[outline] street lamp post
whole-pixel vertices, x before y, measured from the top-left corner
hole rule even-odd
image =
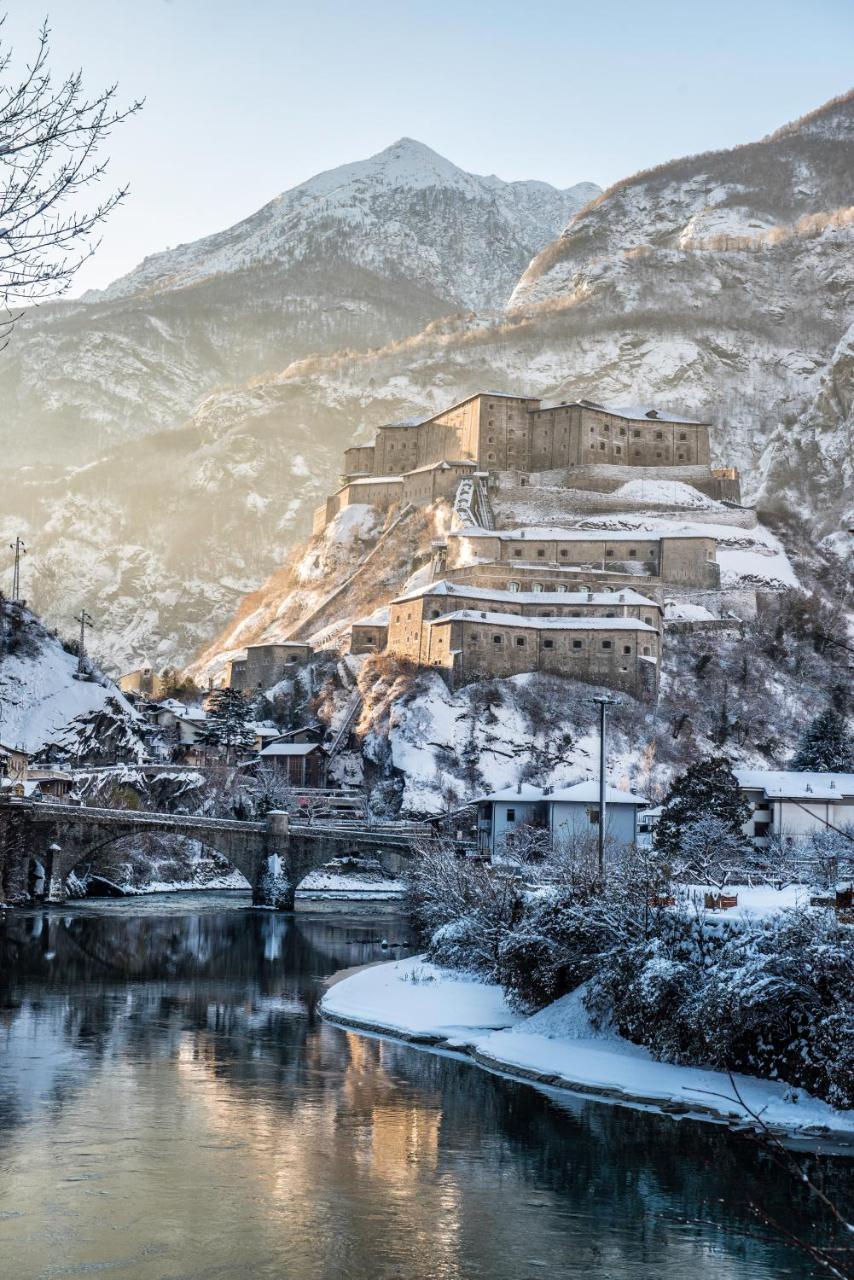
[[[606,744],[607,714],[608,707],[616,705],[617,700],[605,695],[592,700],[600,708],[599,790],[598,856],[598,876],[601,883],[604,879],[605,845],[605,833],[607,802],[606,762],[607,756]]]

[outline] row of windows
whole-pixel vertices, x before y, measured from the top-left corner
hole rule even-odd
[[[638,555],[637,548],[628,548],[626,559],[636,559]],[[569,550],[565,548],[559,548],[558,553],[560,558],[565,559],[569,558]],[[546,559],[546,551],[539,547],[536,551],[536,558],[541,559]],[[614,558],[616,553],[613,549],[605,549],[605,558]],[[513,549],[513,554],[514,558],[522,558],[524,552],[520,549]],[[654,559],[654,553],[651,549],[647,554],[650,560]]]
[[[514,645],[518,648],[527,647],[527,637],[518,636],[513,638]],[[491,641],[494,646],[504,646],[504,636],[500,634],[492,634]],[[542,642],[542,649],[553,650],[556,642],[551,638],[544,638]],[[614,647],[612,640],[603,639],[600,643],[600,648],[605,651],[611,651]],[[571,643],[572,649],[578,651],[584,649],[584,640],[574,639]],[[480,636],[478,632],[471,632],[468,638],[470,644],[477,645],[480,641]],[[624,644],[621,651],[625,655],[631,655],[633,651],[631,644]],[[644,646],[642,651],[645,656],[650,656],[650,646]],[[439,644],[443,642],[440,637]]]

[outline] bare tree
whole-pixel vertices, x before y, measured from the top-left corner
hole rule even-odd
[[[123,108],[117,105],[115,83],[91,98],[84,93],[82,73],[79,69],[57,82],[50,68],[50,33],[46,22],[40,27],[35,58],[18,73],[13,68],[13,50],[3,38],[4,16],[0,18],[0,301],[6,312],[0,323],[0,345],[5,345],[22,305],[60,295],[68,289],[78,268],[97,248],[96,232],[128,192],[124,186],[93,202],[86,202],[85,192],[100,182],[109,162],[97,156],[101,146],[116,125],[141,108],[141,100]]]

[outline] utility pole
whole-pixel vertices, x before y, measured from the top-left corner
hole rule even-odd
[[[592,700],[600,709],[600,741],[599,764],[599,812],[598,835],[598,873],[600,882],[604,882],[605,842],[605,834],[607,803],[606,758],[607,760],[606,742],[607,708],[616,704],[617,700],[606,695]]]
[[[14,551],[14,561],[11,598],[12,602],[16,603],[20,603],[20,563],[22,555],[26,554],[26,548],[24,543],[20,536],[17,536],[14,544],[9,544],[10,548]]]
[[[81,608],[81,614],[75,617],[75,621],[80,622],[80,631],[78,657],[77,674],[77,679],[83,679],[85,674],[84,665],[86,652],[85,647],[85,630],[87,626],[91,627],[93,624],[93,619],[85,608]]]

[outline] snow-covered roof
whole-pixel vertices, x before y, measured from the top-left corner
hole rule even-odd
[[[20,779],[2,778],[0,781],[0,789],[22,788],[21,789],[25,798],[28,798],[39,792],[39,780],[35,779]]]
[[[394,475],[392,476],[370,476],[351,480],[347,485],[342,487],[345,488],[377,484],[402,484],[402,475]]]
[[[425,596],[454,596],[464,599],[481,599],[499,602],[516,602],[526,604],[578,604],[617,605],[621,604],[644,605],[656,608],[660,607],[656,602],[631,589],[622,589],[618,591],[589,593],[585,590],[570,592],[566,591],[516,592],[494,588],[481,588],[467,584],[458,584],[444,579],[415,589],[395,598],[391,603],[401,603]]]
[[[462,621],[487,625],[500,625],[539,630],[612,630],[643,631],[657,635],[657,629],[635,618],[615,618],[593,617],[576,618],[556,617],[537,617],[468,610],[460,610],[426,622],[430,626],[439,626],[456,621]]]
[[[578,407],[599,410],[630,421],[653,423],[669,423],[693,425],[709,425],[708,420],[699,420],[676,415],[649,405],[629,406],[617,406],[587,399],[570,401],[543,401],[540,407],[542,412],[562,407]]]
[[[259,753],[261,757],[280,756],[304,756],[319,748],[317,743],[280,743],[276,742],[266,747]]]
[[[177,715],[186,712],[187,708],[186,704],[176,699],[168,698],[160,702],[154,704],[158,710],[167,710]]]
[[[484,802],[524,802],[599,803],[599,779],[588,779],[564,788],[555,788],[547,791],[529,784],[522,784],[521,788],[510,787],[480,798]],[[625,792],[606,783],[606,804],[631,804],[643,809],[649,802],[647,798],[630,792]]]
[[[12,752],[18,754],[28,754],[23,746],[14,746],[0,741],[0,753],[7,752]]]
[[[285,648],[312,648],[307,642],[289,640],[270,640],[248,645],[246,649]]]
[[[776,771],[736,769],[734,773],[742,790],[761,790],[769,799],[836,800],[854,798],[854,774],[837,772]]]
[[[350,625],[354,626],[387,626],[389,622],[389,615],[390,611],[388,606],[382,606],[373,611],[371,614],[356,620]]]
[[[675,527],[671,529],[639,529],[635,531],[615,530],[600,527],[589,529],[572,529],[544,526],[528,526],[506,530],[490,530],[478,527],[469,527],[448,532],[447,537],[466,538],[486,538],[507,541],[527,540],[534,541],[600,541],[604,542],[623,541],[657,542],[664,538],[684,539],[701,538],[714,538],[714,533]]]

